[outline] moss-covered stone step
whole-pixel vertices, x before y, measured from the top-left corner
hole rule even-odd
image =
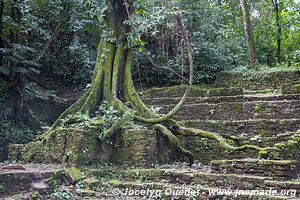
[[[218,172],[210,171],[205,171],[197,169],[193,170],[179,169],[164,169],[163,172],[164,176],[168,179],[173,183],[177,182],[187,184],[199,184],[206,187],[231,188],[237,188],[245,190],[264,189],[268,189],[276,187],[280,182],[282,185],[287,184],[289,185],[284,189],[293,189],[298,190],[298,194],[300,191],[299,187],[300,183],[296,181],[287,181],[283,180],[275,179],[269,176],[260,176],[249,174],[236,174],[228,172],[222,171],[216,171]]]
[[[295,177],[295,175],[299,173],[298,168],[299,163],[295,160],[275,160],[253,159],[235,159],[233,160],[215,160],[211,162],[212,169],[215,171],[223,171],[227,173],[248,174],[263,176],[278,177],[287,179]]]
[[[206,187],[200,184],[187,185],[176,183],[153,182],[149,182],[137,180],[129,181],[109,180],[105,181],[102,181],[98,186],[93,189],[77,190],[84,195],[93,196],[103,199],[145,199],[176,199],[181,199],[179,200],[188,199],[206,200],[209,199],[249,199],[250,197],[247,193],[240,192],[240,195],[235,195],[236,190],[228,188],[214,187]],[[252,196],[251,195],[251,199],[283,199],[287,199],[291,196],[281,196],[279,195],[270,197],[261,195],[262,196]],[[101,192],[96,192],[97,188],[101,188]],[[226,189],[226,195],[224,194]]]
[[[285,143],[295,138],[296,137],[300,137],[300,132],[286,132],[288,133],[279,134],[275,136],[269,137],[263,137],[259,135],[248,138],[250,137],[246,137],[240,139],[241,143],[239,144],[242,144],[247,145],[245,144],[256,145],[262,147],[268,147],[266,146],[272,147],[279,143]]]
[[[263,95],[246,95],[228,96],[206,97],[188,97],[185,104],[187,105],[189,104],[210,103],[235,102],[239,102],[260,101],[274,101],[295,100],[300,100],[300,94],[287,94],[283,95],[279,94],[265,94]],[[175,104],[179,102],[181,99],[180,97],[157,97],[155,98],[147,98],[143,99],[144,103],[151,106],[152,105],[157,105],[155,106],[162,105]]]
[[[47,191],[48,187],[44,183],[44,181],[49,179],[52,177],[56,177],[63,176],[63,170],[55,169],[46,169],[38,167],[27,167],[24,169],[17,169],[12,167],[14,166],[11,166],[6,169],[0,168],[0,199],[4,196],[17,192],[27,190],[25,191],[32,190],[39,190],[46,189]]]
[[[291,119],[300,118],[300,100],[292,100],[290,101],[263,101],[241,102],[230,102],[214,104],[205,103],[197,104],[190,104],[183,106],[181,110],[173,117],[180,120],[196,120],[194,119],[203,120],[235,120],[258,119]],[[176,105],[168,105],[168,106],[161,107],[160,113],[166,113]]]
[[[300,70],[295,70],[291,71],[282,71],[266,73],[259,75],[254,76],[250,74],[251,73],[246,74],[235,72],[222,72],[218,74],[216,78],[215,85],[219,87],[241,87],[251,89],[275,88],[280,88],[282,84],[299,81],[300,77]]]
[[[266,88],[264,89],[258,89],[252,90],[244,89],[244,95],[258,95],[269,94],[267,95],[271,94],[275,95],[276,94],[280,94],[281,92],[281,90],[276,88]]]
[[[158,168],[154,169],[142,169],[122,170],[114,172],[117,179],[113,179],[106,181],[100,178],[103,176],[101,171],[97,178],[93,178],[94,180],[92,186],[87,179],[84,181],[89,189],[96,188],[103,188],[103,186],[107,186],[109,188],[117,188],[121,189],[126,188],[131,188],[156,189],[167,188],[173,186],[189,188],[190,187],[196,187],[201,186],[202,189],[207,188],[207,189],[218,188],[226,189],[230,188],[234,190],[236,189],[245,190],[269,190],[272,188],[278,188],[278,184],[287,188],[281,187],[283,189],[288,189],[297,190],[299,195],[300,189],[300,183],[291,181],[273,180],[273,177],[249,175],[242,174],[218,173],[212,172],[206,168],[172,168],[168,169],[164,168]],[[95,170],[92,174],[97,175]]]
[[[186,120],[180,121],[188,127],[192,127],[224,134],[228,134],[238,136],[253,137],[257,136],[264,137],[268,137],[275,136],[282,133],[296,131],[300,129],[300,119],[254,119],[250,120]]]
[[[202,86],[193,86],[189,95],[191,97],[209,97],[228,96],[232,96],[243,95],[243,89],[241,88],[233,87],[229,87],[217,88],[212,85],[206,85]],[[176,97],[182,97],[185,91],[185,86],[175,86],[171,87],[153,88],[143,92],[140,92],[140,94],[143,98],[147,98]]]

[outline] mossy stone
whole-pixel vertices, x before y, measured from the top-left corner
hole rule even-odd
[[[67,174],[69,179],[74,183],[77,182],[82,179],[81,173],[79,169],[75,167],[71,167],[66,169],[66,174]]]

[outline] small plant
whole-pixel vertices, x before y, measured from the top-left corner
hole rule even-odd
[[[71,192],[67,190],[63,191],[53,191],[55,192],[51,194],[51,198],[57,200],[61,200],[65,199],[69,200],[70,199],[74,199],[74,194]]]
[[[85,182],[79,181],[75,184],[75,187],[78,189],[82,189],[86,187],[84,183]]]

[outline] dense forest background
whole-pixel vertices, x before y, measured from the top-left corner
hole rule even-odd
[[[231,71],[244,72],[256,74],[279,70],[293,70],[300,67],[300,0],[251,0],[247,1],[254,41],[257,64],[254,68],[249,66],[242,8],[240,2],[235,0],[178,0],[173,2],[169,10],[158,1],[153,1],[150,7],[145,5],[145,1],[135,1],[136,14],[131,24],[136,35],[128,38],[134,48],[134,67],[133,74],[136,86],[141,90],[155,86],[166,86],[184,83],[189,72],[186,52],[183,39],[178,27],[173,24],[172,17],[175,10],[181,12],[189,33],[194,55],[194,82],[199,85],[213,82],[218,72],[223,71]],[[97,5],[97,1],[65,0],[0,0],[0,7],[0,98],[2,111],[8,109],[1,117],[1,126],[2,134],[6,135],[15,142],[25,142],[33,137],[32,129],[40,129],[41,123],[28,104],[29,100],[38,96],[43,96],[45,90],[50,96],[76,90],[81,91],[89,87],[96,59],[97,48],[102,32],[102,22],[98,19],[102,12]],[[20,131],[16,130],[15,122],[21,126]]]
[[[95,16],[98,11],[96,6],[92,9],[79,0],[53,0],[49,1],[45,0],[1,0],[1,50],[0,69],[1,77],[4,81],[13,82],[17,72],[26,74],[31,80],[47,87],[59,84],[67,86],[85,87],[90,81],[95,61],[97,45],[101,34],[101,24]],[[184,19],[190,33],[195,60],[195,83],[199,84],[211,81],[217,72],[230,69],[243,70],[243,66],[247,66],[247,54],[241,7],[239,1],[227,0],[211,0],[197,1],[188,0],[186,1],[178,1],[178,6],[182,11]],[[279,22],[276,16],[276,1],[266,0],[249,0],[249,5],[258,61],[261,66],[273,66],[291,67],[299,65],[300,50],[300,24],[299,3],[295,0],[287,0],[279,2]],[[178,27],[174,27],[169,18],[165,9],[158,4],[152,8],[147,21],[138,18],[134,19],[139,26],[137,31],[143,31],[142,37],[144,42],[145,50],[135,51],[135,67],[134,74],[136,79],[141,79],[143,86],[176,84],[181,82],[181,78],[166,68],[170,68],[180,74],[187,68],[185,63],[178,62],[184,57],[182,41],[178,34]],[[278,45],[277,41],[278,37],[282,38],[279,58],[277,52]]]

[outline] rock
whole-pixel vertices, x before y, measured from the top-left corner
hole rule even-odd
[[[81,173],[79,169],[75,167],[71,167],[67,169],[66,168],[66,173],[70,181],[73,183],[77,182],[82,179]]]

